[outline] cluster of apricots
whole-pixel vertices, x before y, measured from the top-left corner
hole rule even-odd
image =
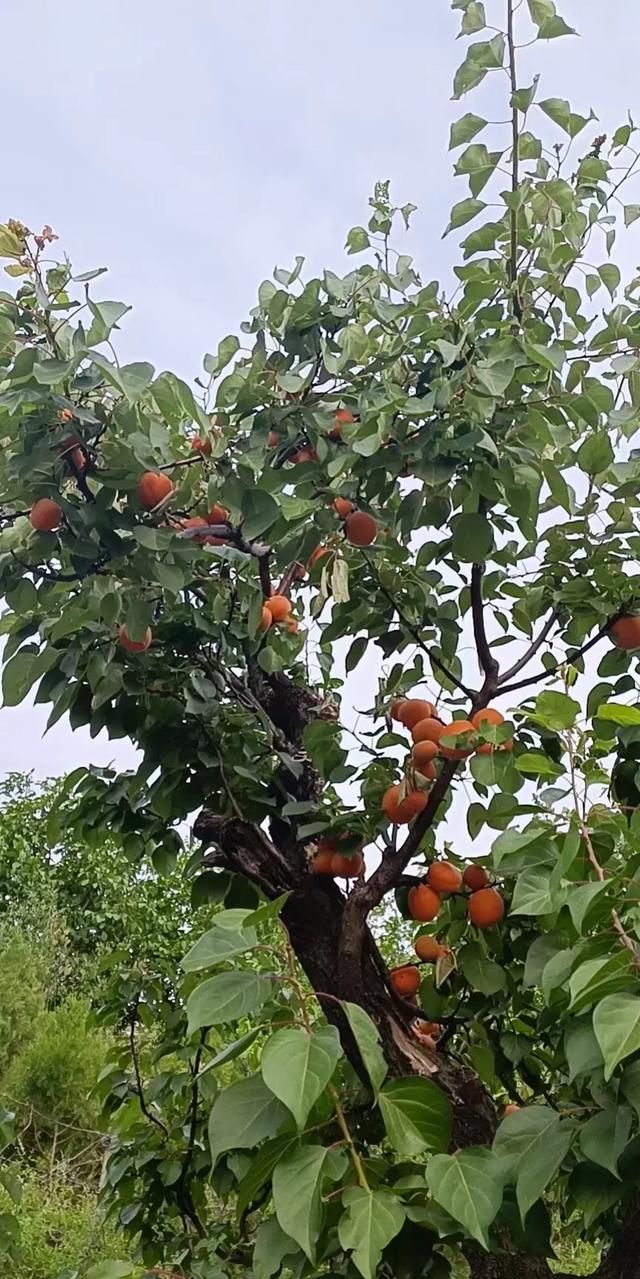
[[[299,629],[299,620],[292,615],[292,602],[287,596],[273,592],[270,598],[266,600],[263,606],[259,629],[262,632],[268,631],[273,624],[281,624],[287,632],[293,634]]]
[[[407,698],[396,702],[390,708],[391,717],[410,731],[414,743],[411,754],[411,768],[408,780],[390,786],[382,797],[382,810],[392,825],[410,823],[425,807],[428,801],[428,793],[425,788],[410,784],[411,772],[432,782],[437,776],[436,762],[438,758],[455,761],[464,759],[473,753],[488,754],[497,749],[512,749],[512,742],[508,741],[497,747],[492,743],[480,741],[484,728],[502,725],[504,718],[500,712],[490,707],[475,712],[469,720],[460,720],[447,724],[439,718],[433,703],[420,699]]]
[[[325,838],[318,841],[317,851],[312,860],[311,869],[313,874],[347,879],[360,878],[364,873],[365,865],[361,850],[348,853],[339,852],[340,838]]]
[[[438,860],[431,863],[424,881],[409,891],[407,904],[411,917],[421,923],[432,922],[440,912],[443,896],[464,892],[468,894],[467,907],[468,917],[471,923],[481,930],[491,928],[504,918],[504,901],[499,892],[489,884],[489,877],[484,868],[473,862],[462,873],[448,861]]]

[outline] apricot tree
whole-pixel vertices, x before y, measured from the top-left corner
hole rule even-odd
[[[622,204],[620,190],[639,165],[632,119],[606,137],[567,103],[517,79],[518,46],[571,33],[550,0],[498,3],[453,0],[469,43],[453,87],[457,101],[497,70],[507,89],[508,127],[467,111],[452,126],[450,144],[469,192],[452,208],[448,231],[466,228],[450,297],[394,247],[394,226],[414,210],[392,206],[387,183],[376,186],[368,224],[349,231],[346,249],[365,264],[304,281],[302,259],[261,284],[251,318],[207,356],[195,389],[145,363],[119,364],[112,339],[128,307],[91,297],[94,276],[48,258],[54,234],[7,222],[0,243],[17,291],[0,295],[1,575],[5,705],[16,705],[32,690],[51,716],[134,742],[140,754],[135,771],[83,769],[72,779],[77,830],[87,838],[106,826],[133,858],[151,855],[159,868],[176,854],[182,824],[194,817],[193,894],[224,905],[186,955],[174,989],[141,970],[116,970],[107,1016],[123,1029],[122,1048],[102,1088],[114,1144],[104,1191],[146,1264],[173,1263],[199,1279],[250,1267],[259,1279],[282,1272],[443,1277],[462,1255],[474,1277],[548,1276],[552,1221],[603,1248],[598,1277],[639,1275],[640,986],[638,944],[640,708],[636,698],[640,462],[633,446],[640,419],[640,279],[623,285],[613,258],[617,221],[634,224],[640,204]],[[424,941],[391,975],[381,957],[370,919],[392,896]],[[354,723],[343,688],[356,670],[370,687],[369,717]],[[464,870],[478,837],[481,861]]]

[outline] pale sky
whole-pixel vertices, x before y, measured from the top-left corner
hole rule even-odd
[[[3,175],[0,219],[19,217],[35,229],[49,221],[78,271],[107,264],[111,275],[97,282],[96,295],[134,304],[117,342],[123,359],[147,359],[191,379],[200,369],[201,356],[245,319],[261,280],[304,253],[308,272],[327,266],[341,273],[355,262],[342,254],[347,228],[367,221],[367,201],[375,180],[390,178],[396,202],[419,205],[407,246],[425,279],[446,279],[456,239],[440,241],[450,206],[467,195],[464,179],[453,180],[447,146],[450,121],[468,110],[504,121],[506,79],[498,72],[460,103],[450,102],[451,80],[465,49],[455,41],[460,15],[450,13],[448,0],[327,0],[319,7],[282,0],[240,0],[230,7],[215,0],[118,0],[92,5],[83,0],[30,0],[27,19],[22,6],[8,5],[3,14]],[[541,97],[565,97],[585,116],[592,105],[602,120],[575,143],[580,155],[600,128],[608,132],[624,121],[628,107],[640,121],[637,63],[640,29],[637,0],[559,0],[559,10],[583,37],[561,39],[522,52],[520,84],[529,84],[534,71],[542,71]],[[80,763],[130,760],[126,747],[59,725],[42,741],[46,707],[0,711],[0,771],[34,768],[39,776],[65,772]],[[636,234],[617,256],[624,272],[640,261],[640,242]],[[504,0],[485,0],[489,20],[503,23]],[[369,700],[363,687],[355,694],[361,706]]]

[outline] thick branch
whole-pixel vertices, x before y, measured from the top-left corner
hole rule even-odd
[[[512,666],[499,677],[498,684],[503,685],[507,680],[511,679],[523,669],[535,655],[539,650],[558,619],[557,611],[554,609],[542,628],[536,639],[529,646],[522,657],[517,660]]]
[[[499,664],[492,655],[486,633],[482,587],[484,568],[482,564],[473,564],[471,578],[471,600],[474,638],[479,662],[487,680],[495,689],[499,675]]]

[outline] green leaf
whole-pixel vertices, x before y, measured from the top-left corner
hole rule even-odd
[[[122,393],[131,405],[138,400],[150,384],[154,375],[154,369],[151,364],[143,362],[117,367],[99,352],[91,351],[89,355],[91,360],[103,373],[106,379]]]
[[[133,308],[120,302],[112,301],[95,302],[91,300],[86,289],[88,309],[93,317],[93,321],[86,336],[86,341],[88,346],[99,344],[108,338],[113,328],[124,315]]]
[[[280,516],[280,509],[278,504],[271,494],[259,488],[245,490],[242,496],[241,507],[243,518],[242,532],[244,537],[249,540],[256,538],[267,530],[272,527]]]
[[[297,1245],[284,1233],[275,1216],[261,1223],[256,1231],[251,1270],[256,1279],[269,1279],[281,1269],[284,1260],[289,1254],[298,1252]],[[288,1269],[294,1268],[289,1265]]]
[[[556,907],[556,898],[551,892],[549,871],[533,868],[520,873],[516,882],[510,911],[510,915],[536,916],[550,914]]]
[[[367,1190],[358,1186],[346,1190],[341,1198],[346,1210],[338,1223],[338,1237],[342,1248],[352,1252],[352,1261],[364,1279],[375,1279],[379,1262],[385,1248],[400,1231],[405,1221],[405,1212],[398,1200],[386,1190]]]
[[[458,1151],[455,1155],[440,1154],[432,1158],[427,1165],[426,1179],[431,1196],[453,1219],[464,1227],[465,1231],[485,1248],[489,1246],[488,1231],[501,1206],[503,1195],[503,1178],[500,1162],[490,1150],[472,1147]]]
[[[567,34],[575,34],[574,29],[569,27],[563,19],[557,15],[556,7],[552,0],[528,0],[528,5],[532,21],[537,25],[539,37],[543,39],[552,39]]]
[[[640,998],[627,993],[611,994],[602,1000],[595,1009],[593,1015],[593,1025],[595,1034],[605,1062],[604,1078],[608,1081],[621,1061],[640,1049]]]
[[[635,1061],[626,1066],[623,1072],[620,1085],[622,1094],[636,1112],[636,1115],[640,1117],[640,1059],[636,1059]]]
[[[565,1031],[564,1042],[564,1049],[569,1069],[569,1082],[584,1074],[588,1074],[602,1066],[603,1059],[590,1021],[584,1020],[570,1024]]]
[[[565,1157],[571,1145],[575,1130],[573,1124],[561,1121],[557,1112],[546,1106],[527,1106],[516,1113],[508,1116],[501,1123],[493,1143],[493,1151],[509,1166],[509,1177],[516,1182],[516,1195],[523,1224],[529,1210],[541,1196]]]
[[[486,17],[484,5],[480,0],[469,0],[464,12],[461,29],[461,35],[470,35],[482,30],[486,27]]]
[[[526,751],[517,757],[515,764],[516,770],[526,776],[557,778],[564,771],[550,757],[534,751]]]
[[[615,723],[621,726],[636,726],[640,725],[640,708],[629,706],[612,702],[606,702],[600,704],[597,709],[597,718],[607,721]]]
[[[37,669],[35,665],[38,655],[35,651],[21,650],[4,665],[2,677],[3,707],[15,707],[21,703],[29,691],[37,676]]]
[[[454,229],[461,227],[478,215],[481,211],[487,207],[486,203],[480,200],[468,198],[452,206],[450,220],[443,235],[443,239]]]
[[[581,711],[581,707],[579,703],[567,695],[557,692],[547,691],[538,695],[536,699],[535,708],[532,718],[555,733],[572,728]]]
[[[618,1176],[617,1162],[629,1139],[632,1121],[632,1112],[629,1106],[611,1106],[590,1118],[580,1130],[580,1148],[587,1159],[605,1168],[615,1176]]]
[[[467,113],[452,124],[450,132],[449,149],[453,149],[470,141],[486,126],[487,122],[486,120],[472,113]]]
[[[431,1081],[420,1077],[401,1079],[393,1079],[387,1082],[378,1094],[378,1103],[383,1117],[388,1138],[396,1150],[402,1155],[414,1156],[427,1149],[437,1151],[446,1150],[450,1139],[452,1119],[450,1105],[443,1091]]]
[[[636,204],[624,205],[624,222],[626,228],[631,225],[640,218],[640,205]]]
[[[571,996],[570,1010],[576,1014],[591,1006],[600,1000],[628,986],[630,979],[630,958],[627,952],[611,955],[611,956],[587,961],[581,964],[572,974],[569,980],[569,991]]]
[[[345,246],[349,254],[354,254],[365,250],[370,247],[370,238],[364,227],[353,227],[348,233]]]
[[[272,987],[271,979],[263,974],[239,970],[217,974],[203,982],[194,989],[187,1000],[186,1009],[188,1017],[187,1035],[191,1035],[194,1031],[206,1026],[212,1026],[234,1021],[257,1012],[270,996]]]
[[[492,175],[502,156],[502,152],[489,152],[485,144],[477,143],[472,143],[461,155],[455,165],[454,171],[458,176],[465,175],[469,177],[469,185],[472,196],[477,197]]]
[[[482,388],[488,395],[498,398],[502,396],[513,379],[515,371],[515,362],[511,360],[499,361],[492,361],[478,362],[475,366],[475,373]]]
[[[507,830],[496,839],[492,846],[492,857],[494,865],[497,870],[504,858],[513,854],[520,852],[525,848],[537,842],[548,838],[548,830],[540,827],[533,827],[525,831]]]
[[[550,98],[539,102],[539,108],[572,138],[582,131],[593,117],[588,118],[572,113],[569,101],[556,98]]]
[[[504,35],[499,34],[489,41],[480,41],[473,44],[468,48],[464,62],[457,70],[454,77],[453,94],[454,100],[458,99],[471,89],[477,86],[484,78],[488,70],[502,67],[504,59],[505,45]]]
[[[216,357],[210,354],[206,354],[203,361],[203,367],[208,374],[213,377],[217,377],[219,374],[230,362],[239,349],[240,344],[238,338],[234,335],[229,335],[219,342]]]
[[[458,956],[458,965],[460,970],[472,989],[477,990],[486,995],[492,995],[505,988],[506,984],[506,975],[504,970],[494,961],[488,957],[478,942],[471,942],[462,948]]]
[[[608,434],[601,432],[590,434],[580,447],[576,455],[578,464],[581,470],[590,476],[595,477],[605,472],[614,460],[613,448]]]
[[[208,1129],[212,1163],[216,1162],[219,1156],[229,1150],[252,1148],[268,1137],[272,1137],[286,1121],[290,1122],[288,1112],[279,1100],[273,1095],[258,1074],[242,1079],[220,1092],[216,1098],[210,1115]]]
[[[486,518],[479,514],[464,514],[456,519],[453,535],[452,552],[455,558],[466,563],[480,563],[488,559],[493,550],[494,542],[492,526]]]
[[[264,1142],[253,1156],[249,1167],[237,1188],[236,1215],[238,1220],[241,1220],[248,1207],[253,1203],[263,1186],[270,1180],[276,1164],[292,1149],[298,1146],[298,1136],[292,1132],[285,1133]]]
[[[258,1026],[248,1031],[237,1040],[227,1044],[211,1059],[207,1063],[200,1073],[202,1075],[215,1068],[241,1055],[249,1047],[253,1044],[261,1032],[262,1027]]]
[[[343,1007],[374,1092],[377,1095],[386,1077],[388,1070],[384,1055],[380,1046],[380,1036],[377,1028],[368,1014],[361,1006],[347,1001],[343,1001]]]
[[[262,1052],[261,1069],[264,1081],[271,1090],[290,1110],[299,1128],[303,1128],[313,1106],[330,1081],[342,1052],[338,1033],[335,1027],[327,1026],[309,1033],[301,1028],[288,1028],[277,1031],[266,1043]]]
[[[614,263],[606,263],[598,268],[598,273],[603,283],[613,298],[616,291],[620,283],[621,276],[619,268]]]
[[[214,919],[214,926],[195,942],[181,962],[181,966],[185,972],[198,971],[212,966],[222,961],[230,959],[250,949],[257,944],[257,936],[253,928],[244,928],[243,924],[250,912],[242,910],[220,912]]]
[[[607,881],[590,883],[577,887],[572,886],[568,899],[568,904],[572,920],[578,934],[582,934],[584,922],[593,904],[602,894],[607,892],[609,886]]]
[[[275,1167],[272,1182],[275,1211],[280,1226],[303,1250],[311,1262],[315,1262],[315,1246],[320,1233],[322,1218],[321,1189],[325,1162],[329,1153],[326,1147],[314,1145],[306,1145],[286,1155]]]

